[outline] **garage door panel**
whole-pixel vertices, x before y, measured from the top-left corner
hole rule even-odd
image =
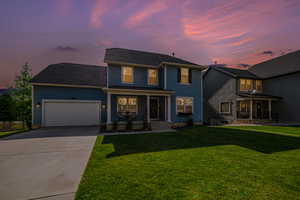
[[[95,125],[99,124],[100,118],[100,104],[96,102],[82,102],[84,101],[78,102],[73,101],[69,102],[67,101],[65,102],[46,102],[44,109],[44,121],[45,126],[78,126],[91,125]]]

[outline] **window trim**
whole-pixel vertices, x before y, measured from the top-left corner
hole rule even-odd
[[[121,82],[124,84],[133,84],[134,82],[134,67],[128,66],[121,66]],[[125,82],[123,76],[124,68],[131,68],[132,70],[132,75],[131,73],[132,77],[132,81],[130,82]]]
[[[158,74],[158,72],[159,74],[158,69],[150,68],[151,69],[147,69],[147,84],[150,85],[155,86],[159,85],[159,81]],[[156,83],[154,83],[154,84],[149,82],[150,80],[150,75],[149,77],[150,73],[150,70],[152,70],[156,71]]]
[[[117,113],[120,114],[118,113],[123,113],[125,112],[120,112],[119,110],[118,101],[119,103],[119,98],[128,98],[126,99],[131,98],[136,98],[136,112],[131,112],[134,113],[138,114],[138,97],[136,96],[124,96],[120,95],[118,96],[117,96],[116,100],[117,98],[116,104],[117,102]]]
[[[250,103],[252,102],[246,103],[247,102],[249,101],[239,101],[239,112],[243,112],[242,109],[242,108],[241,104],[244,103],[246,104],[244,105],[248,105],[246,107],[246,109],[245,113],[249,113],[250,111]]]
[[[231,114],[232,109],[231,106],[232,108],[232,103],[231,102],[220,102],[219,107],[219,113],[224,114]],[[226,104],[227,103],[229,104],[229,111],[227,112],[222,112],[222,104]]]
[[[190,75],[190,69],[187,67],[180,67],[180,82],[179,83],[183,85],[191,85],[191,83],[189,81],[190,77],[189,79]],[[187,69],[187,74],[188,72],[187,77],[187,83],[183,83],[182,80],[182,69]]]
[[[254,86],[253,88],[253,79],[248,79],[250,78],[246,79],[248,78],[240,78],[239,81],[239,90],[242,91],[247,92],[253,90]],[[241,81],[243,80],[247,80],[245,81],[250,80],[250,89],[247,89],[245,90],[241,88]]]
[[[191,98],[192,100],[192,113],[190,114],[194,114],[194,97],[184,96],[177,96],[175,100],[176,102],[175,101],[176,109],[176,115],[179,115],[177,114],[181,112],[178,112],[177,105],[177,99],[180,98]]]

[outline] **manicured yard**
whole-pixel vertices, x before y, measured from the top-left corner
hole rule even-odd
[[[11,127],[11,130],[3,130],[3,122],[0,122],[0,138],[9,136],[10,135],[11,135],[24,132],[28,129],[27,128],[23,129],[22,124],[23,123],[13,123]]]
[[[27,131],[27,129],[18,129],[18,130],[4,131],[5,132],[0,131],[0,138],[10,136],[8,135],[12,135],[20,133]]]
[[[300,199],[300,128],[294,127],[199,127],[174,133],[159,133],[135,135],[99,136],[96,143],[91,157],[76,195],[76,199],[135,200],[207,200],[226,199],[230,200],[237,199],[282,199],[287,200]]]

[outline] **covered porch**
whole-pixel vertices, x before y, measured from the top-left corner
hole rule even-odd
[[[236,112],[237,120],[264,121],[271,121],[276,120],[277,116],[276,117],[277,113],[273,112],[272,108],[275,102],[281,99],[280,97],[270,96],[271,95],[255,94],[240,94],[238,99],[237,99],[236,103],[237,109],[236,107],[237,114]]]
[[[123,124],[123,130],[130,120],[134,125],[133,129],[139,127],[138,129],[151,129],[152,125],[158,122],[171,122],[171,94],[173,94],[173,91],[159,89],[149,88],[137,88],[133,89],[129,88],[106,88],[105,90],[107,93],[107,126],[110,129],[116,129],[116,124],[121,125]],[[147,128],[146,128],[145,123],[147,123]]]

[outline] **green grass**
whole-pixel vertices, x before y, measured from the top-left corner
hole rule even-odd
[[[18,130],[4,131],[5,132],[0,131],[0,138],[6,137],[12,135],[20,133],[27,131],[27,129],[18,129]]]
[[[226,199],[230,200],[241,199],[286,199],[291,200],[300,198],[300,128],[278,127],[199,127],[174,133],[160,133],[136,135],[99,136],[97,140],[92,154],[76,195],[76,199],[135,200],[207,200]]]

